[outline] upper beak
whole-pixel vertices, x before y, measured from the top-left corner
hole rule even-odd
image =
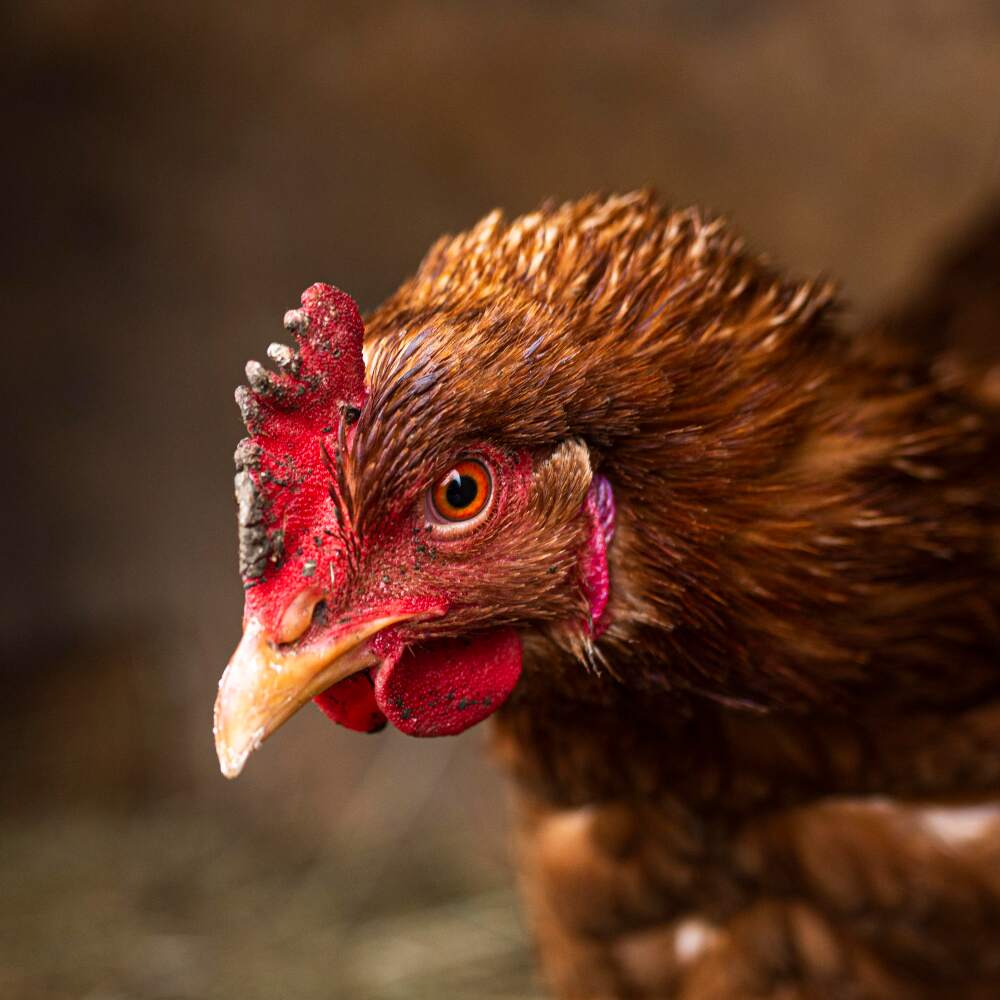
[[[257,620],[249,620],[240,642],[220,680],[214,713],[214,736],[221,772],[230,779],[240,774],[248,755],[307,702],[335,683],[379,661],[370,651],[366,640],[387,627],[416,616],[410,613],[392,615],[359,623],[321,645],[299,650],[278,645]]]

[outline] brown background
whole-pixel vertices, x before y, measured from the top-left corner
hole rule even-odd
[[[241,594],[236,573],[230,454],[241,430],[231,394],[246,361],[280,333],[281,314],[313,280],[334,281],[370,308],[389,292],[439,233],[464,228],[495,205],[520,213],[547,198],[654,184],[667,199],[727,211],[756,245],[802,274],[826,270],[843,278],[856,315],[899,299],[944,245],[1000,192],[1000,4],[983,2],[661,3],[169,3],[58,0],[5,6],[1,66],[5,152],[0,164],[6,210],[3,229],[4,571],[0,575],[3,699],[0,859],[0,995],[31,998],[522,997],[534,995],[528,956],[509,885],[502,786],[483,757],[483,733],[428,743],[339,732],[308,709],[230,785],[217,776],[209,728],[216,679],[238,635]]]

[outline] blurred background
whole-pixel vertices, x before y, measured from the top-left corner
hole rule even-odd
[[[489,763],[484,732],[431,742],[342,732],[308,708],[232,784],[219,777],[210,734],[215,683],[238,637],[242,595],[237,575],[231,451],[243,431],[231,396],[247,357],[261,357],[303,288],[317,279],[337,283],[371,309],[411,270],[435,236],[463,229],[496,205],[518,214],[546,199],[654,184],[666,199],[728,212],[754,244],[803,275],[824,271],[844,279],[851,315],[860,319],[902,299],[952,237],[982,214],[1000,193],[1000,3],[981,0],[854,2],[383,3],[56,0],[4,5],[0,103],[4,123],[2,256],[4,451],[0,738],[0,996],[35,1000],[155,998],[527,998],[539,996],[513,886],[503,785]]]

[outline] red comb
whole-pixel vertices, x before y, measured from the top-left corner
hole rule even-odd
[[[250,436],[239,443],[235,454],[240,536],[240,570],[249,599],[261,618],[280,616],[289,597],[309,584],[310,578],[323,579],[344,544],[343,505],[348,502],[343,482],[338,480],[339,451],[346,446],[366,396],[362,347],[364,327],[357,305],[349,295],[327,284],[315,284],[302,293],[302,307],[285,313],[284,326],[295,337],[296,348],[272,343],[267,352],[279,369],[271,372],[255,361],[248,362],[246,372],[249,385],[238,387],[235,395]],[[277,568],[283,568],[281,588],[273,587]],[[260,615],[270,604],[270,615]]]

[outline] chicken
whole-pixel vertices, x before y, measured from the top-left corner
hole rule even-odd
[[[337,723],[366,732],[391,724],[416,737],[455,734],[493,714],[494,744],[517,789],[521,874],[545,977],[562,998],[995,997],[1000,986],[1000,660],[997,437],[990,416],[922,364],[881,353],[841,331],[830,284],[787,280],[749,252],[722,220],[662,207],[649,192],[551,206],[508,223],[496,212],[463,235],[438,241],[413,277],[363,324],[353,300],[333,287],[315,284],[284,320],[298,347],[271,346],[278,373],[251,362],[238,397],[250,435],[236,451],[241,569],[247,596],[243,637],[220,683],[214,730],[223,773],[235,777],[253,749],[310,698]]]

